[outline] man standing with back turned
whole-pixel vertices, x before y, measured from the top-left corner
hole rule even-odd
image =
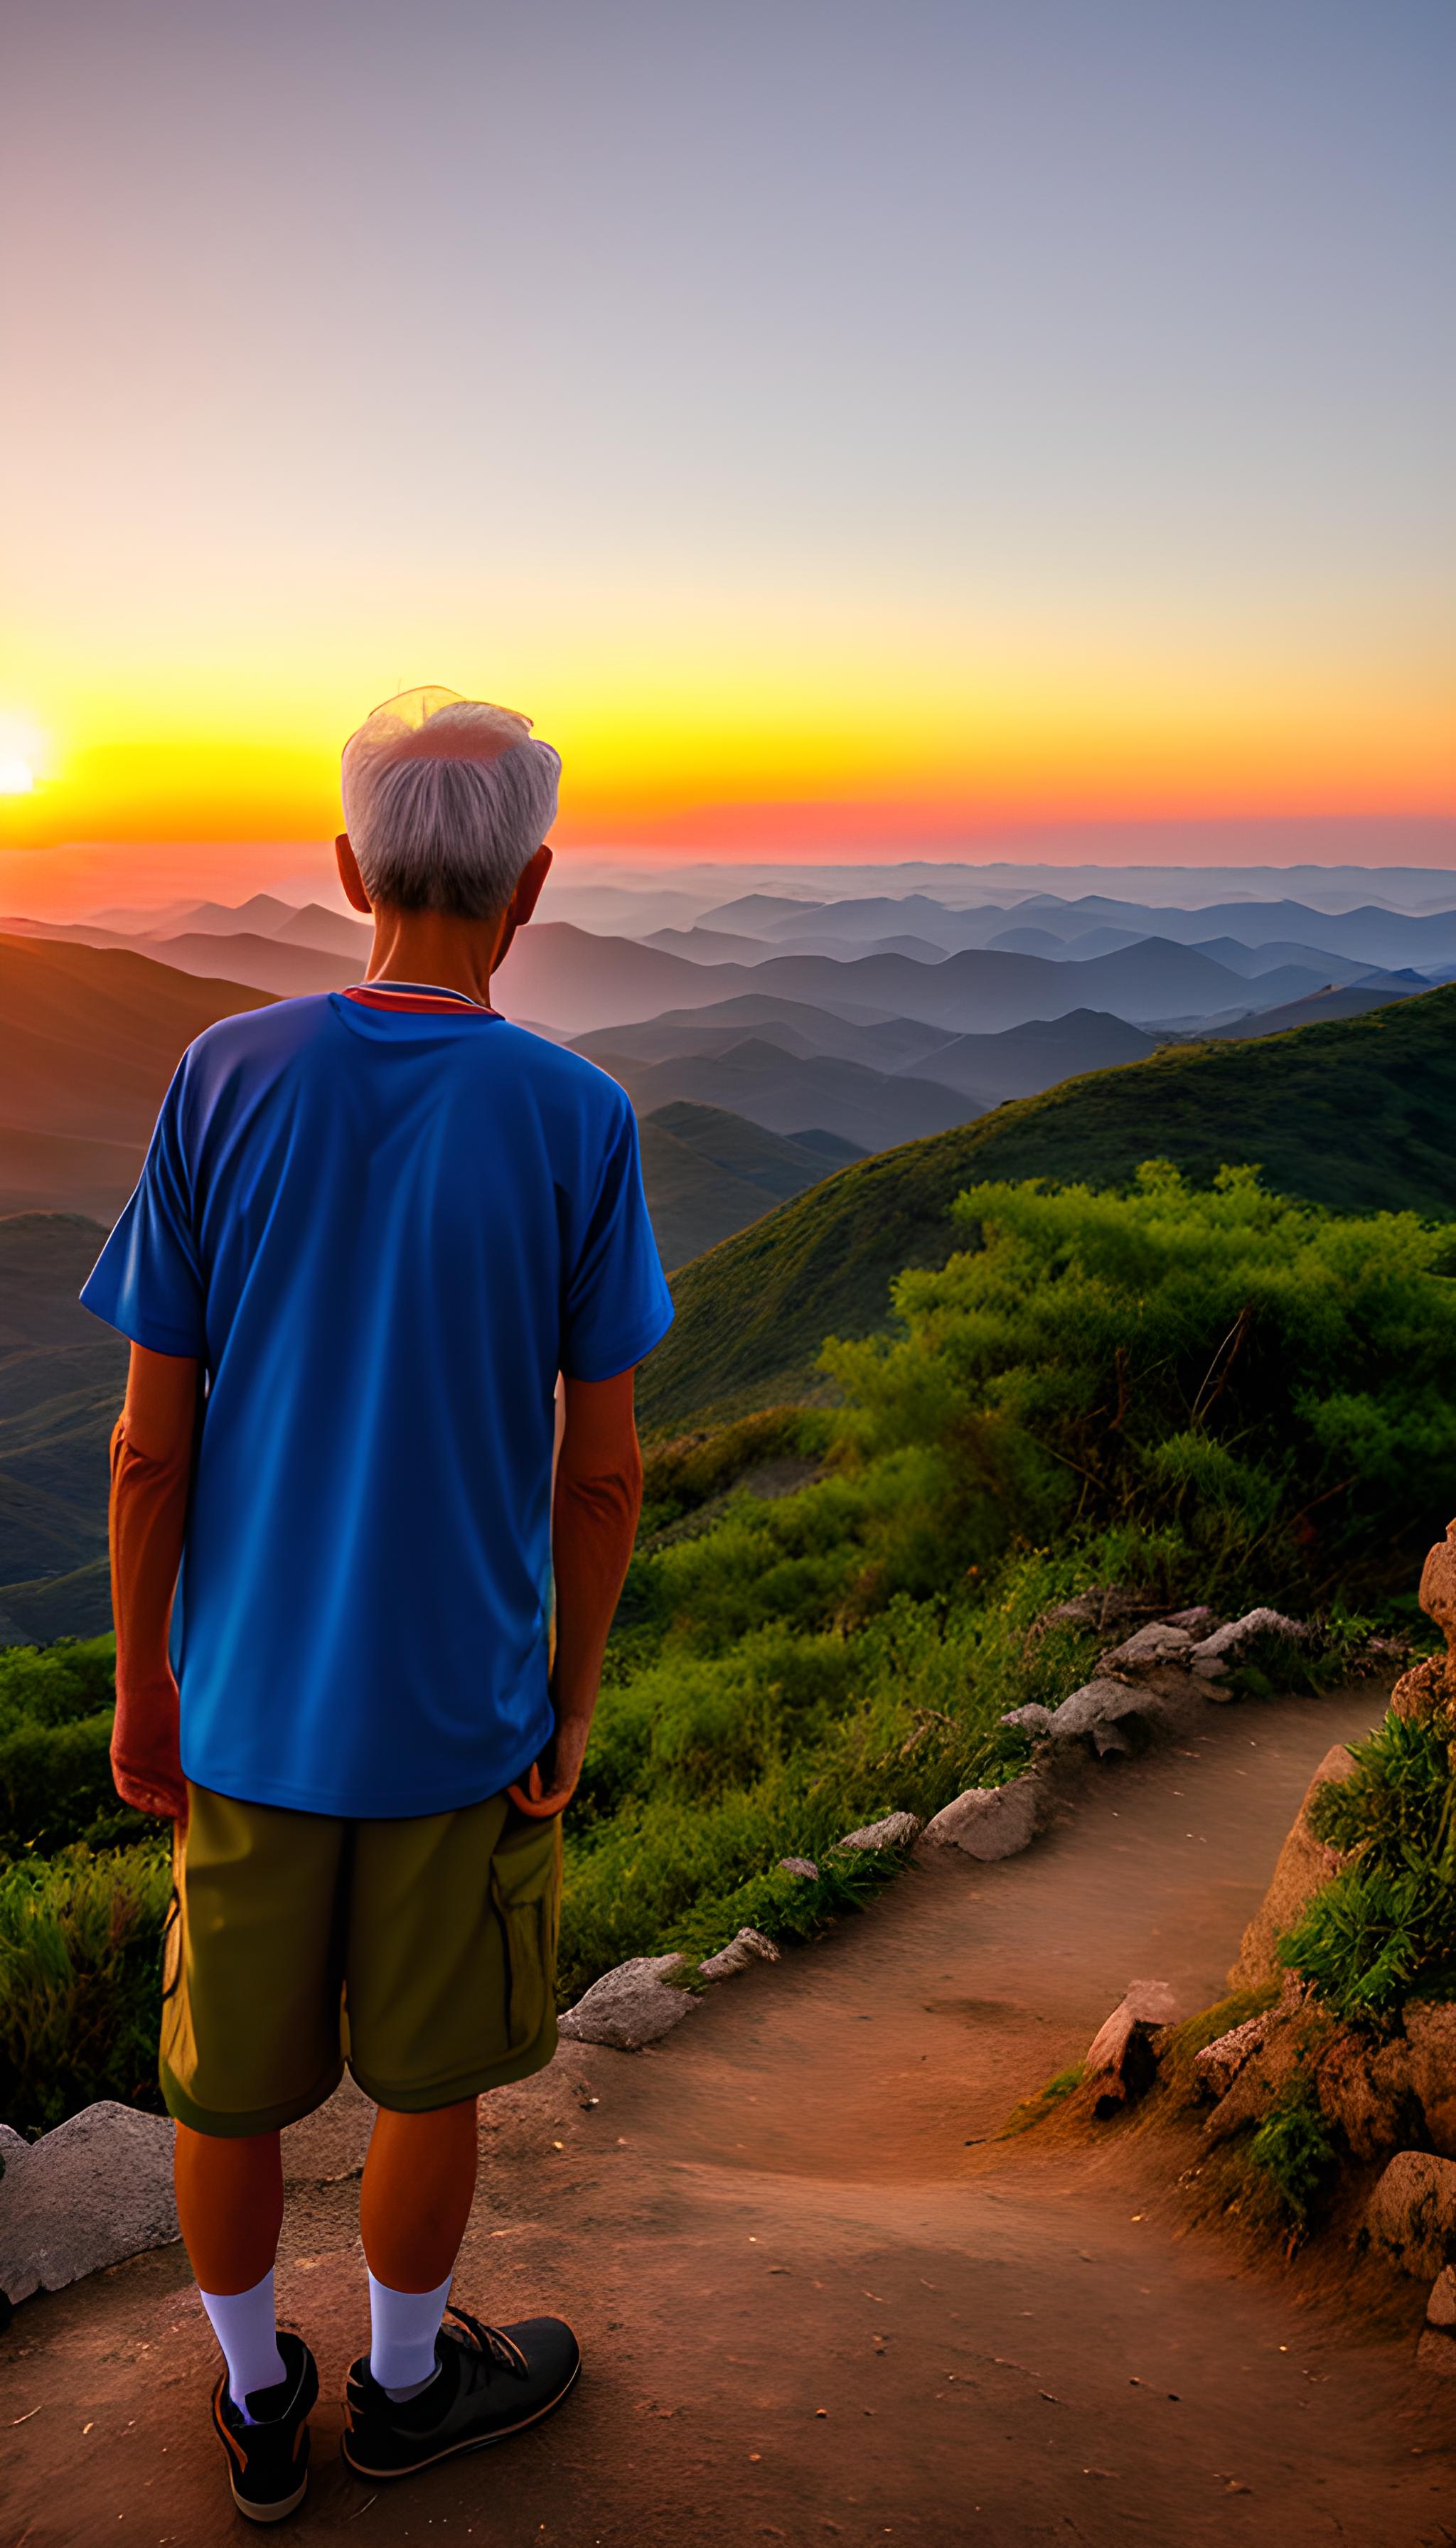
[[[219,1023],[188,1048],[165,1099],[140,1180],[81,1297],[133,1342],[127,1400],[112,1444],[112,1566],[118,1644],[114,1774],[124,1799],[174,1822],[174,1891],[164,1955],[160,2081],[174,2123],[181,2230],[225,2361],[212,2406],[238,2510],[274,2521],[303,2501],[317,2371],[308,2346],[275,2324],[273,2269],[283,2208],[279,2131],[328,2098],[347,2063],[378,2109],[359,2198],[373,2336],[347,2380],[345,2458],[376,2481],[517,2432],[561,2402],[580,2367],[572,2329],[549,2316],[495,2329],[446,2303],[476,2185],[478,2095],[552,2058],[561,1814],[575,1788],[641,1499],[632,1375],[673,1316],[644,1203],[634,1117],[617,1084],[580,1057],[509,1024],[490,1007],[490,978],[545,882],[560,762],[521,716],[428,689],[377,709],[345,747],[339,868],[349,900],[376,923],[366,982],[340,994],[286,1001]],[[560,1373],[565,1412],[553,1490],[553,1409]]]

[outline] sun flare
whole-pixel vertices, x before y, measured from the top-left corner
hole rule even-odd
[[[0,753],[0,795],[20,795],[32,792],[35,785],[35,774],[30,764],[18,755]]]

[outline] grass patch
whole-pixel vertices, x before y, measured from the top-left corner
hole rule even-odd
[[[96,1855],[76,1847],[49,1861],[24,1861],[0,1874],[0,2111],[22,2132],[47,2129],[96,2099],[109,2098],[158,2111],[157,2043],[160,2007],[159,1938],[171,1887],[166,1843],[153,1840],[130,1849]]]
[[[1300,2087],[1287,2093],[1262,2121],[1247,2147],[1247,2163],[1275,2197],[1280,2208],[1297,2230],[1303,2230],[1334,2175],[1338,2162],[1338,2150],[1330,2130],[1310,2090]]]
[[[1392,1710],[1369,1740],[1353,1749],[1357,1769],[1347,1780],[1325,1782],[1312,1803],[1310,1821],[1319,1840],[1349,1855],[1349,1863],[1315,1897],[1278,1949],[1283,1961],[1314,1986],[1326,2010],[1349,2023],[1388,2023],[1410,1996],[1448,1997],[1456,1992],[1456,1830],[1453,1820],[1453,1779],[1446,1738],[1426,1721],[1402,1719]]]
[[[1038,2091],[1015,2108],[996,2138],[1003,2139],[1014,2138],[1032,2129],[1059,2110],[1082,2083],[1086,2075],[1085,2063],[1077,2063],[1056,2074]]]

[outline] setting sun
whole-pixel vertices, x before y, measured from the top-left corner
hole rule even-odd
[[[35,784],[35,774],[30,764],[18,755],[0,753],[0,794],[17,795],[31,793]]]

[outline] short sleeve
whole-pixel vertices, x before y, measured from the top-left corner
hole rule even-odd
[[[562,1367],[566,1377],[590,1382],[608,1379],[638,1363],[659,1342],[673,1321],[674,1310],[646,1205],[635,1117],[625,1104],[614,1132],[584,1233],[568,1277],[563,1319]]]
[[[86,1309],[136,1343],[161,1354],[206,1357],[205,1290],[194,1230],[191,1182],[184,1151],[180,1117],[183,1070],[179,1068],[164,1099],[139,1181],[79,1296]]]

